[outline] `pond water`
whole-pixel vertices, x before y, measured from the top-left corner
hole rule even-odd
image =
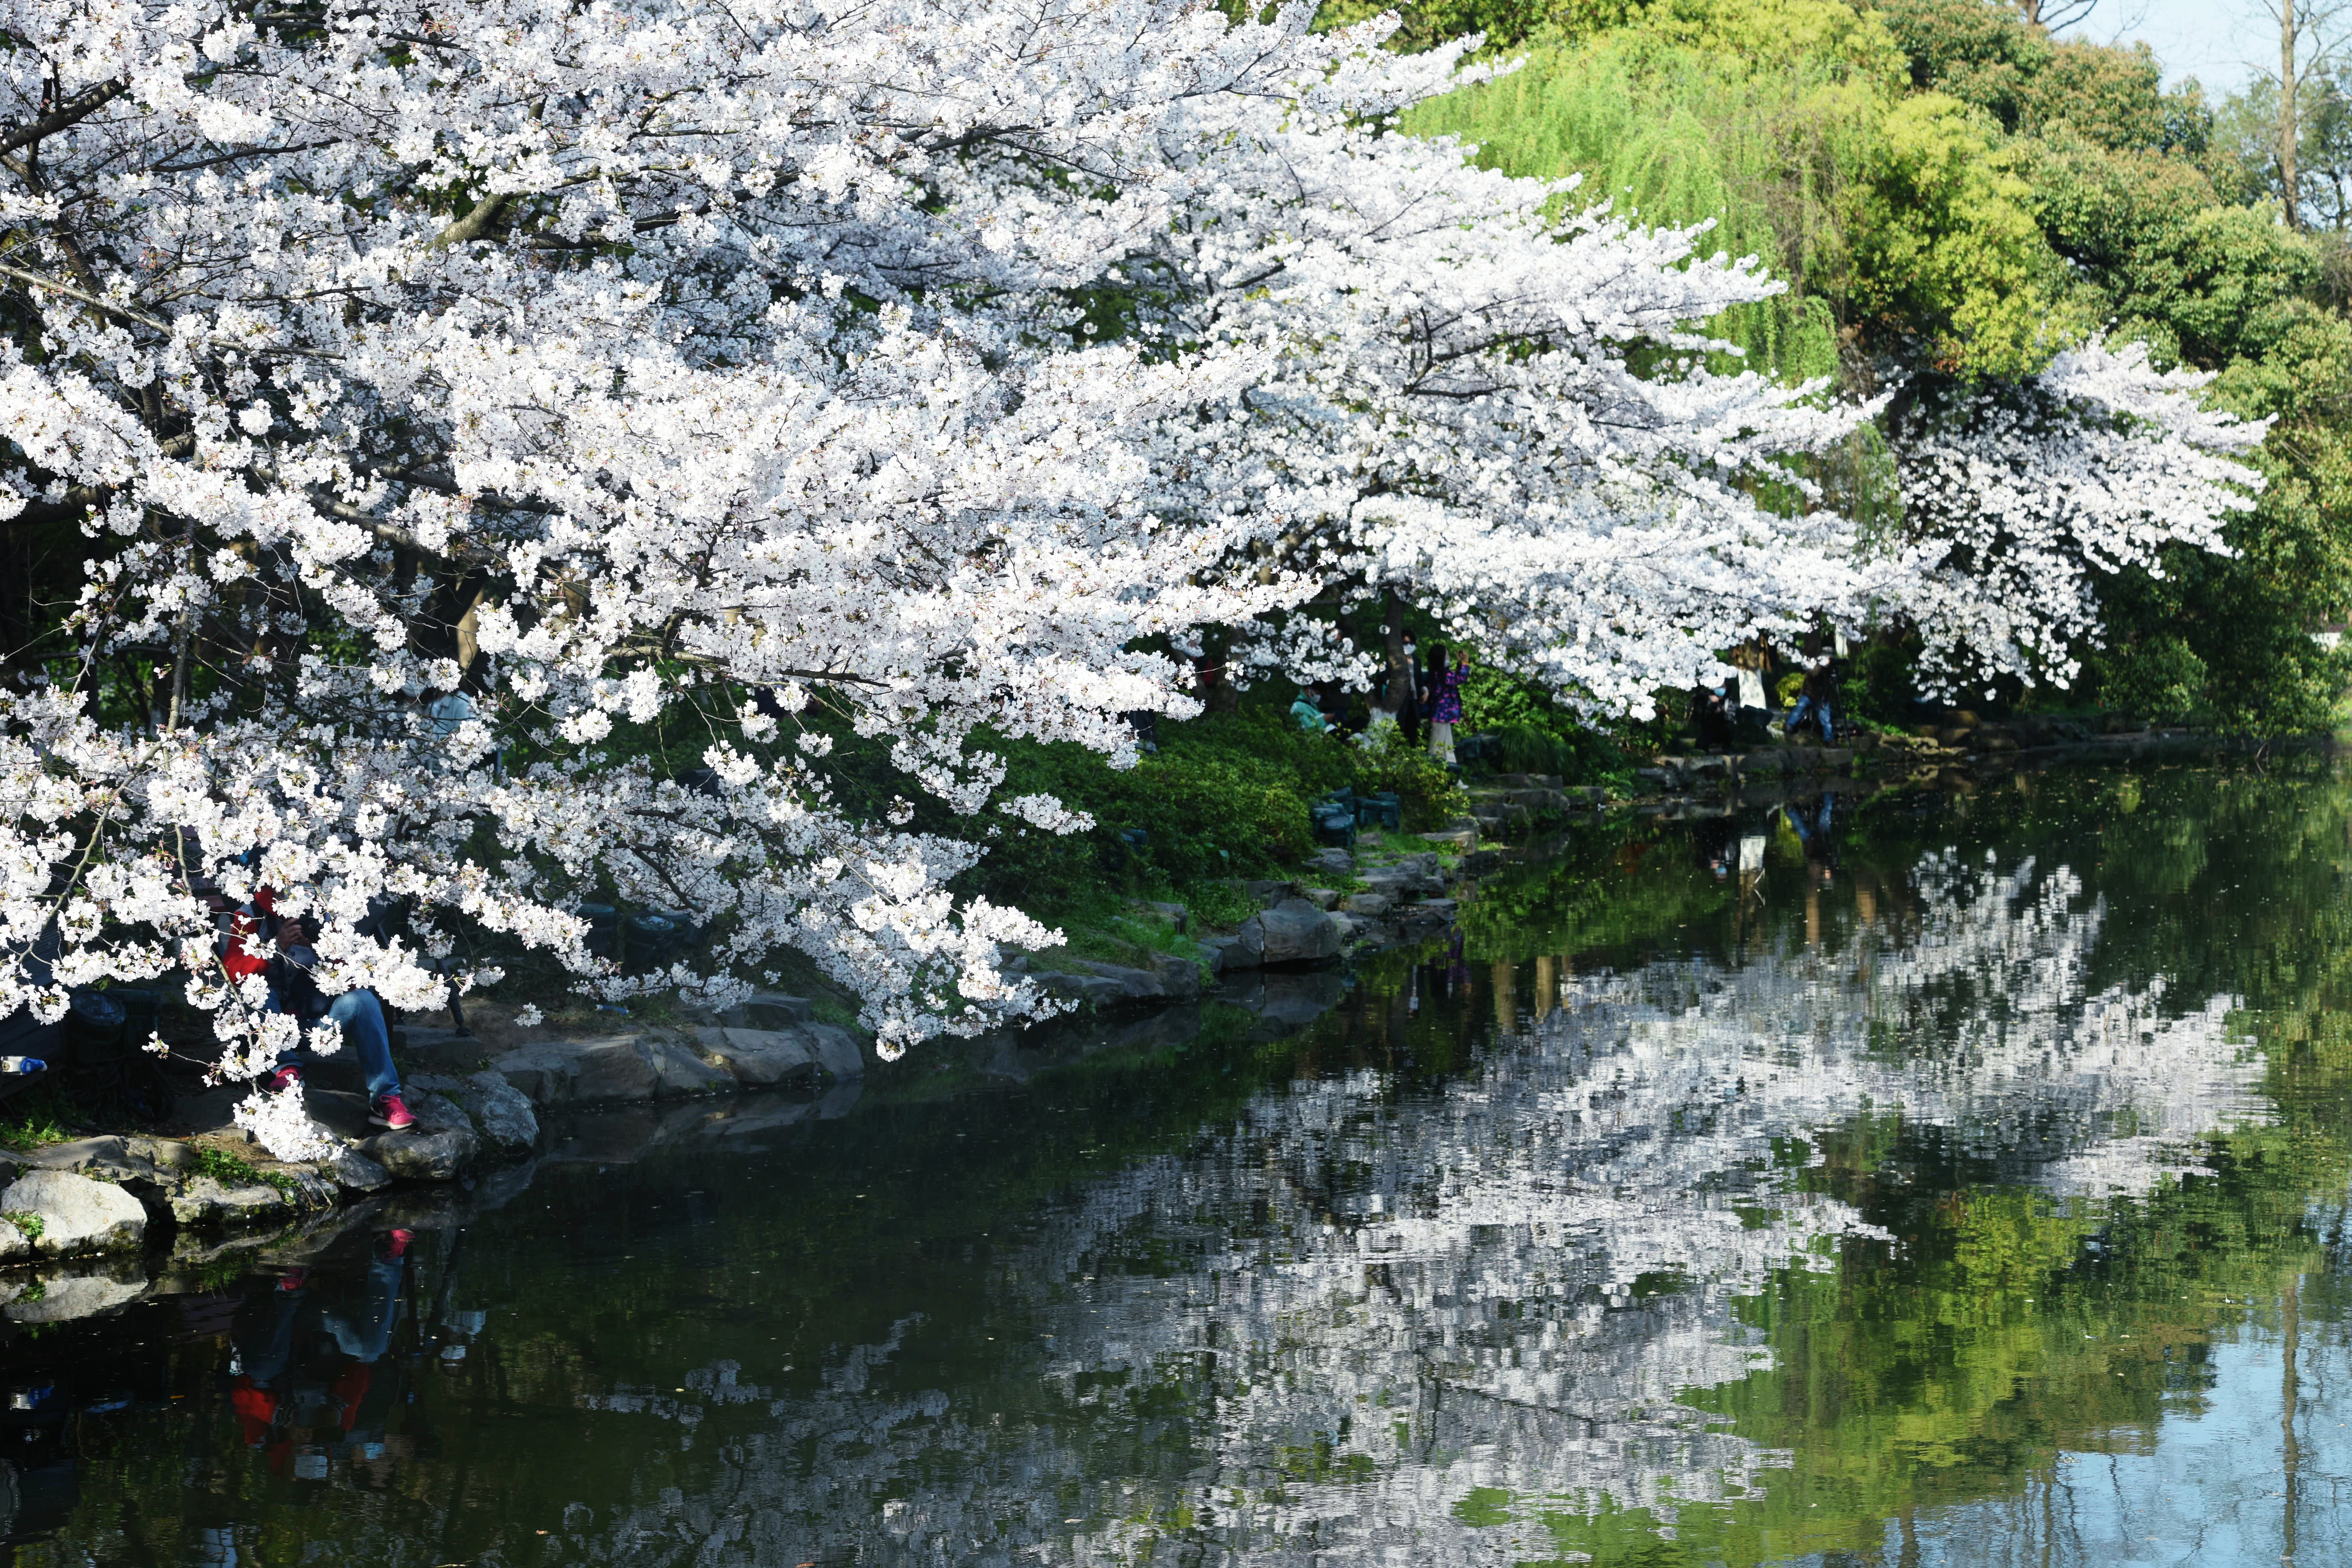
[[[541,1162],[396,1237],[362,1226],[301,1269],[221,1265],[94,1321],[16,1323],[0,1352],[0,1440],[16,1562],[26,1564],[1158,1564],[2342,1563],[2352,1559],[2352,1258],[2345,1232],[2352,1157],[2352,787],[2307,764],[2283,772],[2026,776],[1965,795],[1807,804],[1793,815],[1591,828],[1475,890],[1455,931],[1422,952],[1099,1037],[931,1050],[798,1121],[573,1126]]]

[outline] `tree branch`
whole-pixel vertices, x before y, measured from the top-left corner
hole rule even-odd
[[[0,136],[0,155],[34,144],[79,121],[129,90],[127,79],[116,79],[89,91],[43,118]]]

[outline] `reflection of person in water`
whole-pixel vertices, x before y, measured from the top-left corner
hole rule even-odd
[[[1732,855],[1736,834],[1734,825],[1727,817],[1701,819],[1691,830],[1696,863],[1718,881],[1726,880],[1733,870]]]
[[[272,1468],[307,1476],[295,1450],[325,1440],[355,1440],[367,1429],[381,1434],[385,1406],[393,1404],[393,1379],[378,1383],[376,1369],[386,1354],[400,1313],[409,1230],[394,1229],[378,1238],[362,1289],[352,1301],[322,1301],[311,1271],[299,1268],[286,1268],[267,1291],[247,1299],[233,1321],[229,1403],[247,1448],[266,1450]],[[379,1386],[384,1397],[369,1400]]]
[[[1835,846],[1832,833],[1834,795],[1824,792],[1815,807],[1808,808],[1793,802],[1781,808],[1803,847],[1810,875],[1821,885],[1827,886],[1834,880]]]

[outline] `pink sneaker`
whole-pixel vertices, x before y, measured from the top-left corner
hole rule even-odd
[[[273,1093],[282,1092],[291,1087],[303,1083],[303,1070],[298,1066],[288,1066],[278,1070],[268,1081],[268,1088]]]
[[[404,1131],[411,1130],[416,1125],[415,1118],[406,1107],[401,1096],[394,1094],[384,1096],[375,1103],[371,1118],[372,1122],[394,1131]]]

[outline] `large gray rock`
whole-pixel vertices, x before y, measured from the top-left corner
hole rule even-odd
[[[613,1040],[579,1043],[574,1048],[573,1098],[584,1101],[655,1099],[661,1077],[642,1037],[634,1036]]]
[[[371,1193],[390,1184],[393,1177],[383,1165],[353,1149],[341,1147],[325,1164],[337,1185],[347,1192]]]
[[[478,1161],[482,1144],[471,1127],[459,1125],[398,1132],[385,1131],[365,1141],[357,1151],[395,1178],[418,1181],[445,1182],[456,1179]]]
[[[708,1026],[694,1031],[705,1061],[730,1074],[736,1082],[745,1087],[764,1087],[814,1078],[823,1071],[813,1039],[800,1027],[768,1029]]]
[[[1395,900],[1387,894],[1375,892],[1349,896],[1340,907],[1348,915],[1374,919],[1387,915]]]
[[[643,1049],[655,1079],[654,1098],[668,1099],[732,1090],[738,1087],[733,1075],[725,1068],[712,1066],[686,1041],[676,1039],[647,1039]]]
[[[1244,924],[1240,932],[1244,947],[1255,946],[1260,966],[1311,963],[1338,956],[1342,937],[1332,917],[1302,897],[1286,899]],[[1230,966],[1231,949],[1226,955]]]
[[[1404,857],[1394,863],[1367,869],[1361,876],[1370,892],[1400,901],[1412,898],[1443,894],[1446,885],[1434,850]]]
[[[862,1079],[866,1068],[857,1040],[845,1029],[824,1024],[811,1024],[803,1027],[814,1044],[820,1065],[835,1079],[841,1081]]]
[[[1047,995],[1099,1008],[1115,1006],[1135,999],[1118,978],[1077,971],[1040,971],[1031,976],[1038,989]]]
[[[47,1257],[136,1249],[143,1243],[147,1212],[139,1200],[118,1185],[64,1171],[36,1169],[24,1173],[0,1194],[0,1213],[29,1235],[34,1228],[13,1218],[21,1213],[39,1217],[38,1236],[29,1236],[35,1250]]]
[[[1355,869],[1355,858],[1348,849],[1338,847],[1324,847],[1309,857],[1305,864],[1310,870],[1318,870],[1331,876],[1343,879],[1351,876]]]
[[[726,1068],[709,1063],[689,1042],[647,1034],[538,1044],[499,1057],[489,1070],[535,1106],[655,1100],[733,1089],[736,1079]]]
[[[449,1097],[467,1111],[487,1145],[503,1153],[527,1153],[536,1147],[541,1131],[530,1100],[495,1072],[485,1070],[471,1074],[448,1091]]]
[[[1034,977],[1042,988],[1055,994],[1102,1006],[1127,1005],[1162,1005],[1196,1000],[1200,988],[1199,966],[1193,961],[1165,954],[1153,954],[1150,967],[1136,967],[1087,961],[1070,961],[1072,973],[1038,973]]]
[[[721,1016],[721,1024],[726,1026],[764,1031],[773,1031],[814,1022],[813,1003],[807,998],[763,992],[749,997]]]

